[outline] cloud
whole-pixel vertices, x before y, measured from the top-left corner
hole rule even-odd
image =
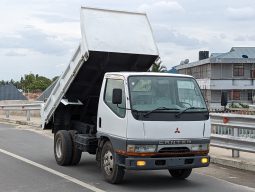
[[[255,41],[255,35],[240,35],[235,38],[234,37],[234,41]]]
[[[32,51],[42,53],[40,54],[57,55],[63,55],[69,52],[70,47],[65,41],[58,37],[53,35],[49,35],[35,28],[28,26],[23,30],[19,31],[15,36],[1,36],[0,39],[0,48],[5,49],[28,49]],[[14,54],[14,52],[12,52],[8,54],[10,56]]]
[[[32,15],[35,16],[37,18],[39,18],[45,21],[45,22],[52,23],[56,23],[71,22],[79,22],[79,19],[77,18],[73,18],[64,16],[59,14],[53,13],[39,13]]]
[[[184,14],[185,12],[184,8],[176,1],[162,0],[160,1],[154,1],[151,3],[144,3],[140,5],[137,9],[137,11],[142,12],[146,12],[149,17],[149,19],[153,22],[159,23],[163,23],[167,21],[169,22],[170,19],[177,15]]]
[[[132,11],[146,12],[152,25],[153,30],[164,65],[169,66],[179,64],[181,60],[188,58],[192,61],[197,60],[198,50],[208,50],[211,52],[227,52],[232,46],[254,46],[254,38],[255,25],[252,24],[255,19],[255,7],[254,0],[234,0],[236,1],[224,0],[205,1],[197,0],[130,0],[126,1],[112,0],[76,0],[72,1],[64,0],[1,0],[0,13],[0,61],[5,64],[1,69],[0,77],[7,80],[31,71],[40,74],[53,77],[60,74],[65,67],[64,63],[68,63],[72,55],[72,50],[74,50],[78,44],[81,37],[79,20],[80,10],[80,5],[84,6]],[[21,70],[12,71],[17,67]]]
[[[169,43],[159,43],[158,45],[160,53],[161,53],[160,55],[162,62],[162,64],[166,66],[168,68],[166,69],[171,69],[172,67],[177,65],[179,64],[181,60],[189,59],[191,61],[196,61],[198,58],[198,54],[199,50],[207,50],[206,48],[202,47],[203,48],[191,49],[182,49],[184,48],[177,45]]]
[[[221,39],[226,39],[227,37],[228,36],[224,33],[222,33],[219,35]]]
[[[252,7],[245,7],[235,8],[229,7],[228,9],[227,7],[227,12],[226,12],[228,17],[231,19],[244,20],[251,19],[255,19],[255,9]]]
[[[170,43],[174,44],[178,46],[181,46],[185,48],[196,48],[201,47],[201,46],[204,42],[201,41],[195,38],[190,35],[187,35],[180,32],[178,30],[169,28],[168,26],[157,25],[155,26],[154,27],[155,31],[154,29],[155,38],[158,43]]]
[[[56,67],[57,68],[62,68],[67,65],[64,63],[59,63],[61,64],[57,64]]]
[[[26,56],[26,54],[19,52],[15,50],[11,50],[7,52],[6,51],[5,56],[15,57]]]
[[[184,10],[184,8],[176,1],[167,1],[163,0],[161,1],[155,1],[154,3],[150,4],[143,4],[137,9],[140,11],[147,12],[156,11],[160,11],[162,13],[171,12],[175,11],[176,12],[183,12]]]

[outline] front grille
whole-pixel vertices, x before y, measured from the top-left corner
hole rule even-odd
[[[161,149],[160,148],[159,153],[177,153],[190,152],[189,148],[185,147],[166,147]]]

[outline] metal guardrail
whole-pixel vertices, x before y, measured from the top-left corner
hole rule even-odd
[[[240,155],[239,151],[255,153],[255,115],[243,115],[239,114],[219,113],[210,113],[211,121],[211,133],[212,131],[211,140],[211,145],[214,146],[228,149],[232,149],[232,157],[239,157]]]
[[[228,113],[210,113],[211,121],[211,145],[222,148],[232,149],[232,157],[240,157],[239,151],[255,153],[255,115],[232,114]],[[5,110],[6,118],[10,118],[10,111],[26,111],[27,121],[30,121],[31,114],[30,112],[34,110],[41,110],[42,103],[38,103],[24,104],[18,104],[0,105],[0,110]]]
[[[42,103],[40,102],[36,103],[26,104],[12,104],[4,105],[0,105],[0,110],[6,111],[5,112],[6,118],[10,118],[10,112],[13,111],[26,111],[27,122],[28,121],[30,121],[31,117],[31,111],[38,110],[40,111],[42,106]]]
[[[213,113],[228,113],[235,114],[250,115],[255,115],[255,109],[253,108],[228,108],[225,110],[222,108],[213,108],[215,109],[210,109],[210,112]]]

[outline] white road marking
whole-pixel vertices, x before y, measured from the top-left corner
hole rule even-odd
[[[70,181],[95,192],[107,192],[105,191],[88,184],[74,178],[70,176],[66,175],[54,170],[39,164],[32,161],[19,156],[9,152],[2,149],[0,149],[0,153],[1,152],[10,156],[15,157],[13,158],[20,157],[16,159],[18,159],[27,163],[35,166],[51,173],[59,176]],[[223,182],[240,187],[250,190],[255,192],[255,189],[250,187],[238,184],[232,183],[226,180],[218,178],[214,176],[203,173],[195,172],[196,174],[204,176],[210,177],[219,181]],[[39,130],[38,132],[36,129],[36,131],[29,126],[25,125],[17,128],[21,128],[28,131],[32,131],[38,134],[40,134],[49,138],[54,139],[52,138],[54,137],[49,134],[43,134],[43,132]],[[226,169],[228,168],[220,167],[218,168],[222,169]],[[38,164],[39,166],[34,165],[34,164]],[[94,189],[92,189],[88,188],[91,187]],[[24,127],[28,127],[25,129],[24,128]],[[6,122],[2,122],[0,123],[4,123]],[[45,168],[41,168],[41,166],[43,167]],[[48,171],[48,169],[50,170],[52,171]],[[9,124],[11,123],[6,123]],[[28,163],[31,162],[33,163]],[[87,186],[88,186],[90,187],[86,187]],[[43,131],[45,131],[44,129]]]
[[[72,177],[62,173],[50,168],[35,162],[20,156],[2,149],[0,147],[0,152],[7,155],[17,159],[31,165],[41,169],[50,173],[58,176],[74,183],[90,190],[94,192],[107,192],[105,191],[100,189],[87,183],[81,181]]]

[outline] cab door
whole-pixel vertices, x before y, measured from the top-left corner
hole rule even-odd
[[[126,94],[125,87],[124,78],[120,76],[121,77],[108,78],[104,79],[103,85],[101,91],[98,110],[98,128],[97,130],[99,134],[108,135],[113,137],[122,138],[126,138],[127,117],[126,116]],[[122,91],[122,103],[119,105],[113,104],[112,101],[113,89],[121,89]]]

